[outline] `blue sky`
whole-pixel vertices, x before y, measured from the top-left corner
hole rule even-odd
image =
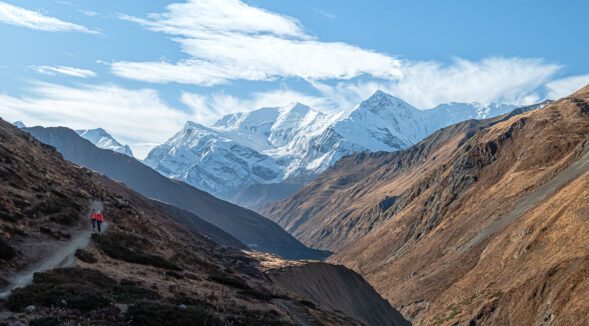
[[[241,2],[237,0],[120,1],[0,0],[0,33],[3,43],[0,62],[0,116],[8,120],[22,120],[28,125],[63,125],[74,128],[103,127],[131,147],[142,158],[152,146],[170,137],[189,119],[208,125],[224,114],[255,109],[264,106],[281,106],[297,101],[326,112],[348,111],[379,88],[424,110],[445,102],[500,102],[528,104],[565,95],[589,82],[589,49],[584,26],[589,6],[586,1],[381,1],[321,0],[311,1],[255,0]]]

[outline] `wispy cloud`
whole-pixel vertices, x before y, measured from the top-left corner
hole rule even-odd
[[[550,82],[546,84],[546,86],[548,93],[547,97],[550,99],[558,99],[569,95],[573,93],[583,87],[589,84],[589,73],[584,75],[580,75],[572,76],[565,78],[555,80]]]
[[[88,10],[84,10],[80,9],[81,10],[77,10],[81,13],[89,17],[95,17],[100,15],[96,12]]]
[[[115,137],[125,143],[129,144],[139,157],[145,156],[150,148],[144,143],[162,143],[183,125],[191,117],[187,113],[174,109],[162,101],[157,91],[150,89],[128,89],[111,85],[68,87],[60,85],[47,83],[35,83],[30,95],[19,97],[0,94],[1,117],[9,121],[21,120],[30,126],[38,125],[49,126],[65,126],[76,129],[87,129],[102,127],[112,132]]]
[[[30,10],[0,1],[0,22],[36,30],[52,32],[80,32],[92,34],[99,34],[99,32],[77,24],[61,20],[57,18],[45,15],[39,12]]]
[[[84,78],[95,77],[98,75],[94,71],[90,70],[64,66],[33,66],[32,69],[41,74],[49,75],[53,75],[60,74],[75,77]]]
[[[188,2],[169,5],[163,13],[150,15],[146,18],[123,16],[119,18],[137,23],[150,30],[171,35],[173,40],[179,43],[188,57],[178,62],[115,62],[112,66],[112,71],[119,76],[151,82],[166,83],[173,82],[202,85],[214,85],[233,80],[272,80],[291,77],[309,80],[338,79],[348,79],[364,74],[382,78],[394,78],[399,76],[400,61],[388,55],[341,42],[323,42],[306,32],[304,28],[296,19],[250,6],[238,0],[219,0],[214,2],[201,0],[193,0]]]
[[[472,61],[456,58],[452,64],[446,65],[434,62],[422,62],[412,63],[405,67],[403,77],[384,88],[395,95],[421,108],[426,108],[453,101],[466,102],[502,102],[516,104],[530,104],[539,100],[541,96],[538,91],[561,69],[560,65],[548,63],[538,59],[506,58],[489,58],[478,61]]]
[[[337,16],[334,14],[326,10],[322,9],[316,9],[316,13],[317,12],[322,16],[325,18],[331,19],[335,19]]]
[[[525,104],[540,99],[537,89],[549,81],[561,67],[535,59],[507,58],[488,58],[477,62],[458,58],[449,64],[404,60],[382,53],[339,42],[324,42],[307,32],[300,22],[294,18],[250,6],[238,0],[222,0],[216,1],[190,0],[184,3],[170,4],[163,13],[147,15],[146,19],[121,15],[122,19],[137,23],[150,30],[170,35],[173,41],[178,42],[187,57],[177,62],[158,61],[144,62],[117,61],[111,65],[112,72],[121,77],[155,83],[178,83],[208,86],[226,83],[233,80],[266,81],[294,78],[304,79],[324,94],[326,106],[347,109],[367,96],[377,88],[390,92],[422,108],[427,108],[450,101],[479,102],[499,101],[520,104]],[[371,81],[360,83],[354,79],[367,75]],[[334,87],[332,81],[339,81]]]

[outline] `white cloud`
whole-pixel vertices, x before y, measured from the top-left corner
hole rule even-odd
[[[555,64],[549,64],[537,59],[505,58],[489,58],[476,62],[460,59],[456,59],[451,65],[444,65],[434,62],[412,63],[405,68],[403,77],[397,81],[390,84],[386,90],[399,97],[421,108],[428,108],[439,104],[453,101],[462,102],[502,102],[516,104],[531,104],[539,100],[538,89],[548,82],[561,67]]]
[[[80,9],[81,10],[77,10],[81,13],[89,17],[95,17],[100,15],[96,12],[88,10],[84,10]]]
[[[202,0],[192,0],[185,3],[170,4],[164,13],[149,15],[146,19],[127,16],[120,16],[123,19],[137,23],[153,31],[165,33],[171,35],[189,57],[176,63],[164,62],[115,62],[112,66],[113,73],[123,77],[151,82],[166,83],[175,82],[188,84],[213,85],[233,80],[271,80],[287,77],[309,79],[348,79],[364,74],[382,78],[399,78],[401,61],[385,54],[338,42],[322,42],[306,32],[296,19],[247,5],[237,0],[221,0],[213,2]]]
[[[36,11],[26,9],[4,2],[0,1],[0,22],[36,30],[55,32],[80,32],[94,34],[99,34],[99,32],[92,30],[80,25],[64,21],[57,18],[48,16]]]
[[[553,64],[548,64],[536,59],[502,58],[491,58],[476,62],[459,59],[448,65],[432,62],[426,62],[408,63],[402,70],[404,76],[396,80],[346,81],[342,81],[333,85],[317,82],[312,83],[328,100],[332,107],[345,111],[349,111],[377,90],[382,90],[402,99],[415,106],[422,109],[428,109],[440,104],[451,102],[480,102],[484,103],[495,102],[526,105],[539,102],[545,98],[542,93],[544,85],[559,71],[560,66]]]
[[[334,14],[326,10],[322,9],[316,9],[316,10],[319,14],[325,18],[330,19],[334,19],[338,17]]]
[[[552,81],[546,84],[546,88],[548,92],[547,98],[555,100],[567,96],[573,93],[583,87],[589,84],[589,74],[573,76]]]
[[[208,86],[226,83],[232,80],[269,81],[285,78],[302,78],[316,87],[325,97],[323,103],[328,110],[348,110],[377,89],[389,92],[421,108],[429,108],[448,101],[477,102],[490,102],[497,101],[518,104],[527,104],[542,99],[536,91],[552,78],[561,67],[537,59],[513,58],[489,58],[479,61],[473,61],[457,58],[449,64],[403,60],[381,53],[338,42],[323,42],[308,33],[296,19],[247,5],[237,0],[206,1],[202,0],[189,0],[188,2],[169,5],[163,13],[148,15],[147,19],[121,15],[121,18],[141,25],[150,30],[170,35],[188,57],[177,62],[154,61],[150,62],[116,62],[111,65],[112,72],[122,77],[156,83],[178,83]],[[371,81],[361,83],[354,79],[360,76],[368,76]],[[327,86],[329,81],[340,81],[334,86]]]
[[[22,120],[29,126],[39,125],[46,126],[66,126],[73,129],[87,129],[102,127],[112,132],[114,137],[125,143],[129,144],[138,157],[143,158],[151,146],[144,143],[156,144],[164,142],[190,118],[189,114],[173,109],[160,99],[158,92],[150,89],[131,90],[111,85],[70,87],[45,83],[36,83],[31,94],[27,96],[17,97],[0,94],[0,116],[7,121]]]
[[[64,66],[33,66],[32,69],[41,74],[50,75],[62,74],[65,75],[75,77],[83,78],[96,77],[96,73],[91,70]]]

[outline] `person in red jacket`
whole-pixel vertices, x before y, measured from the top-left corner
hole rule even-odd
[[[100,211],[96,211],[96,209],[93,209],[91,215],[90,213],[91,222],[92,220],[92,225],[93,233],[97,228],[99,234],[100,232],[101,234],[101,226],[104,221],[103,215],[102,215]]]

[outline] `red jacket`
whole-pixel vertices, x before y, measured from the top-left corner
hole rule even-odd
[[[90,216],[90,218],[98,221],[103,222],[104,220],[103,216],[102,214],[98,212],[99,213],[92,213]]]

